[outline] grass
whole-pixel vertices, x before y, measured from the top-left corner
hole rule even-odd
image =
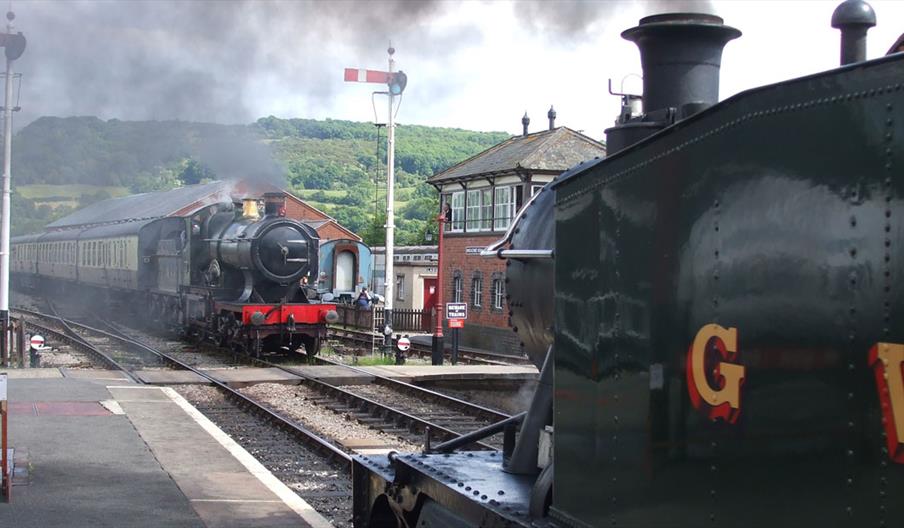
[[[49,198],[57,198],[64,197],[76,200],[85,194],[91,195],[101,191],[105,191],[113,197],[124,196],[130,194],[128,188],[119,186],[100,186],[81,184],[60,185],[42,184],[16,186],[16,192],[22,197],[34,200],[39,200]]]
[[[361,366],[369,366],[390,365],[394,365],[395,361],[393,357],[378,355],[374,355],[372,356],[356,356],[356,360],[355,364]]]

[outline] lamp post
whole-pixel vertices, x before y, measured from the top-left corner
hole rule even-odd
[[[444,224],[446,221],[445,213],[441,213],[437,218],[438,226],[438,247],[437,270],[437,283],[435,309],[435,325],[434,334],[432,340],[432,365],[442,365],[444,353],[444,341],[442,320],[443,316],[442,295],[442,289],[443,281],[442,277],[443,247],[443,238]]]

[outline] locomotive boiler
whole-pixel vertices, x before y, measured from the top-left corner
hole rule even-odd
[[[626,95],[624,112],[607,132],[608,157],[574,166],[532,199],[501,242],[485,252],[506,258],[511,324],[540,371],[541,381],[513,447],[502,452],[460,451],[466,442],[446,442],[423,453],[355,458],[355,526],[866,526],[904,525],[904,503],[894,498],[904,492],[904,329],[895,324],[904,309],[904,292],[898,277],[904,270],[904,181],[900,176],[904,155],[904,53],[866,61],[862,38],[875,19],[867,3],[849,0],[838,7],[831,23],[842,30],[844,64],[837,69],[750,90],[718,103],[718,75],[723,45],[741,34],[713,15],[679,13],[646,17],[622,35],[639,45],[644,72],[643,111]],[[467,438],[468,443],[504,429],[499,423]]]

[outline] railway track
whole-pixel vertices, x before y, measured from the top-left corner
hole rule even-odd
[[[305,386],[314,390],[318,395],[312,402],[342,415],[346,415],[371,428],[399,438],[411,444],[433,444],[454,439],[496,422],[508,419],[510,415],[431,390],[316,356],[313,363],[346,369],[372,380],[368,385],[336,385],[315,377],[304,370],[275,361],[246,357],[246,364],[277,369],[301,378]],[[502,434],[498,434],[482,442],[474,443],[469,447],[479,449],[501,449],[503,445]],[[128,338],[133,339],[132,330],[113,323],[108,323]]]
[[[383,432],[414,445],[433,445],[454,439],[497,422],[511,418],[508,414],[355,367],[316,357],[315,363],[350,370],[371,380],[367,385],[338,386],[315,378],[301,370],[277,362],[245,357],[246,364],[280,369],[303,379],[303,384],[317,394],[308,400],[314,404],[350,418],[372,429]],[[159,352],[144,344],[145,336],[134,336],[137,331],[104,320],[107,331],[32,311],[28,313],[31,318],[43,318],[46,327],[57,325],[58,334],[78,346],[92,347],[90,335],[101,335],[92,340],[108,349],[117,348],[140,350],[143,358],[149,353],[159,359],[155,362],[125,360],[121,355],[114,358],[110,353],[94,354],[105,364],[124,371],[140,382],[131,368],[179,368],[194,372],[209,381],[229,397],[217,399],[215,407],[209,404],[210,396],[200,397],[182,388],[178,389],[196,406],[210,411],[211,418],[227,432],[247,430],[253,431],[243,444],[251,452],[268,456],[273,451],[272,444],[252,437],[259,436],[261,426],[251,427],[241,418],[256,406],[270,420],[288,420],[272,411],[271,405],[254,401],[227,386],[210,373],[185,363],[172,355]],[[347,460],[348,456],[328,440],[318,439],[315,446],[329,457]],[[504,443],[503,434],[499,433],[482,441],[470,444],[471,449],[501,449]],[[294,465],[287,461],[299,455],[284,457],[277,453],[272,455],[275,473],[290,471]],[[310,497],[312,501],[334,501],[341,492],[335,489],[328,489]],[[202,352],[192,352],[197,364],[198,357],[210,355]],[[312,442],[309,436],[303,443]]]
[[[338,526],[349,526],[351,518],[351,456],[329,441],[225,384],[207,372],[188,365],[169,355],[154,349],[121,332],[103,330],[52,315],[24,309],[13,309],[12,317],[23,319],[30,330],[41,332],[82,351],[96,359],[104,366],[120,370],[138,383],[143,383],[134,370],[152,364],[157,368],[176,368],[190,371],[209,381],[213,387],[180,390],[194,405],[250,452],[276,476]],[[134,355],[131,359],[126,356],[130,353]]]

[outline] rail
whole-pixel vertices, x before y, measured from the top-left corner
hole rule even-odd
[[[351,457],[346,453],[309,430],[289,419],[273,411],[225,384],[206,372],[191,366],[171,356],[150,347],[114,328],[115,332],[110,332],[56,316],[52,316],[35,311],[16,308],[14,311],[40,318],[45,318],[54,320],[70,329],[74,335],[66,335],[32,321],[25,322],[33,327],[40,328],[44,331],[64,338],[68,341],[78,343],[81,347],[96,348],[75,332],[76,328],[124,343],[160,357],[164,361],[178,368],[189,371],[203,378],[235,400],[241,405],[251,409],[280,426],[287,429],[308,446],[320,452],[330,459],[337,461],[351,471]],[[131,372],[124,366],[97,350],[100,357],[106,357],[105,363],[117,368],[139,383],[144,383],[138,376]]]

